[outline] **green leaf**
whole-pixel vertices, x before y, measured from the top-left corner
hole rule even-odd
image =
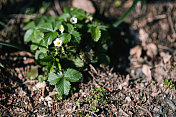
[[[42,82],[46,80],[46,77],[42,76],[44,75],[39,75],[37,78],[39,82]]]
[[[42,39],[39,44],[39,48],[41,52],[46,53],[47,51],[47,46],[46,48],[47,44],[46,46],[45,41],[46,40]]]
[[[39,47],[36,45],[32,44],[30,47],[31,50],[35,50]]]
[[[59,37],[62,41],[62,42],[66,44],[66,43],[70,42],[71,38],[71,35],[67,33],[62,33]]]
[[[45,18],[43,17],[37,17],[34,21],[36,22],[34,23],[38,26],[37,27],[44,23],[45,23]]]
[[[52,72],[54,67],[54,63],[52,62],[48,62],[47,67],[47,72]]]
[[[71,82],[75,82],[79,80],[82,76],[82,74],[78,71],[74,69],[70,68],[69,67],[65,73],[64,71],[64,77]]]
[[[33,67],[27,74],[27,77],[31,80],[33,80],[36,76],[37,78],[38,72],[38,66]]]
[[[76,7],[71,13],[73,16],[80,20],[82,20],[86,18],[86,14],[84,10],[80,9],[76,9]]]
[[[98,58],[100,62],[101,63],[105,65],[108,65],[110,63],[110,59],[108,55],[104,54],[100,54],[98,57]]]
[[[69,24],[67,24],[67,29],[70,34],[72,34],[74,30],[74,29],[73,25]]]
[[[48,32],[50,33],[46,33],[44,39],[46,45],[50,45],[54,39],[58,36],[58,32]]]
[[[47,22],[51,23],[55,22],[55,20],[53,16],[48,16],[47,18]]]
[[[49,74],[48,81],[50,85],[54,85],[58,83],[61,79],[63,76],[62,72],[60,72],[56,74],[52,72],[50,73]]]
[[[83,67],[84,66],[84,62],[78,57],[77,58],[73,60],[75,65],[77,66],[75,67]]]
[[[61,95],[66,94],[64,95],[68,95],[69,91],[70,91],[71,85],[69,81],[68,81],[64,78],[62,78],[56,85],[56,89]]]
[[[95,42],[96,42],[100,39],[101,35],[101,30],[100,32],[99,28],[91,27],[90,32],[92,37]]]
[[[35,52],[35,59],[38,60],[39,56],[39,55],[41,52],[42,51],[38,50]]]
[[[64,13],[70,13],[72,8],[73,9],[75,8],[73,7],[67,6],[69,7],[65,7],[64,9]]]
[[[44,37],[44,33],[38,30],[34,30],[33,34],[33,38],[32,39],[31,38],[32,42],[38,43],[39,45],[39,43]]]
[[[31,29],[28,29],[30,30],[27,30],[24,36],[24,41],[27,42],[31,41],[31,40],[33,37],[33,31],[35,30]]]
[[[69,13],[65,13],[63,14],[56,19],[59,20],[59,21],[69,19],[71,17]]]
[[[67,29],[69,33],[73,35],[74,39],[73,38],[72,42],[77,43],[79,44],[81,39],[81,34],[80,36],[79,32],[75,31],[73,25],[69,24],[67,24],[67,28],[69,29]]]
[[[50,56],[45,56],[44,58],[40,59],[40,61],[45,62],[49,62],[53,60],[53,58],[54,60],[53,55],[48,55]]]
[[[53,24],[54,30],[55,31],[59,29],[61,25],[61,21],[59,20],[60,21],[55,21],[54,26]]]
[[[33,20],[32,22],[28,23],[23,29],[24,30],[32,29],[35,28],[35,24]]]
[[[74,30],[72,34],[74,38],[74,39],[75,40],[71,41],[79,44],[81,40],[81,34],[80,36],[79,32],[75,31]]]
[[[38,47],[40,42],[44,37],[44,33],[43,33],[38,30],[34,30],[32,34],[32,36],[30,40],[33,42],[31,46],[31,50],[36,50]]]
[[[43,23],[39,25],[38,28],[40,30],[43,32],[48,32],[49,31],[53,32],[54,31],[52,25],[52,23]]]

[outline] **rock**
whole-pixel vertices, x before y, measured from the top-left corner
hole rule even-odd
[[[72,5],[73,6],[84,10],[89,13],[95,13],[95,9],[92,4],[89,0],[73,0]]]

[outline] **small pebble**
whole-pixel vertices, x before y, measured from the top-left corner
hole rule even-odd
[[[126,86],[127,84],[127,82],[122,83]]]
[[[129,97],[124,98],[129,102],[131,102],[131,98]]]
[[[26,58],[24,55],[23,60],[27,60],[27,56]]]

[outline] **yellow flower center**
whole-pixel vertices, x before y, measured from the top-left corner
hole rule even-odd
[[[55,43],[58,45],[61,43],[59,41]]]
[[[61,30],[64,30],[63,26],[62,28],[61,26]]]

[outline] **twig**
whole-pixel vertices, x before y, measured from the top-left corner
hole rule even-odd
[[[136,106],[139,108],[145,111],[149,114],[150,117],[152,117],[152,116],[151,112],[146,109],[141,107],[142,106]]]
[[[166,18],[168,17],[164,14],[160,15],[158,15],[154,17],[151,17],[147,19],[147,23],[150,23],[156,20],[161,20]]]
[[[173,49],[166,47],[168,46],[158,45],[158,48],[161,49],[167,50],[172,53],[175,51]]]
[[[97,75],[98,73],[94,67],[92,66],[94,65],[89,64],[90,67]]]
[[[129,117],[129,115],[119,107],[119,111],[121,111],[125,116]]]
[[[59,14],[59,15],[63,14],[62,9],[61,11],[60,5],[58,1],[59,0],[54,0],[55,7],[56,9]]]
[[[11,15],[10,16],[10,17],[17,18],[27,18],[34,19],[36,17],[32,15],[19,14],[13,14]]]
[[[176,32],[175,32],[173,23],[171,17],[171,15],[168,15],[168,19],[171,29],[171,30],[173,34],[173,38],[176,38]]]

